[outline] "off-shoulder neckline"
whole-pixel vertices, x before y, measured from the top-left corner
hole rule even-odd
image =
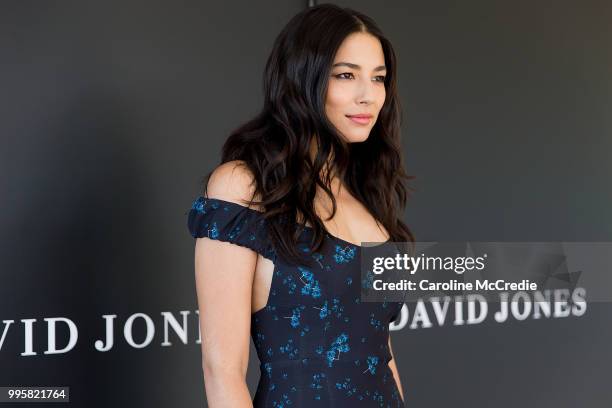
[[[217,202],[224,205],[234,206],[241,207],[239,208],[248,212],[251,212],[258,216],[262,216],[263,212],[247,206],[238,203],[217,198],[205,197],[201,195],[195,200],[201,199],[205,201],[213,202]],[[324,230],[326,234],[329,238],[345,245],[351,245],[356,247],[361,250],[362,249],[367,247],[365,246],[359,245],[336,236],[332,234],[328,231]],[[311,235],[314,231],[314,228],[305,224],[303,227],[303,232],[308,231]],[[371,247],[380,246],[393,242],[389,239],[377,245],[369,246]],[[298,221],[293,221],[294,224],[298,225]]]

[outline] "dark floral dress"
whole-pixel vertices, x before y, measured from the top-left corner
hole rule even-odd
[[[188,228],[193,238],[206,237],[250,248],[275,264],[267,306],[251,315],[251,334],[260,362],[261,375],[253,401],[255,408],[318,407],[404,407],[396,382],[388,365],[391,355],[388,347],[389,325],[399,314],[404,302],[360,302],[360,269],[359,254],[361,247],[328,234],[321,252],[309,253],[307,244],[313,232],[311,228],[304,230],[299,242],[299,250],[315,259],[315,268],[289,265],[278,256],[267,234],[266,224],[261,212],[236,203],[200,196],[193,203],[188,215]]]

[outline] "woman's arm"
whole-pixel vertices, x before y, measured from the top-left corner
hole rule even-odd
[[[246,408],[254,406],[246,383],[246,375],[249,359],[251,304],[252,285],[257,261],[257,253],[250,249],[229,243],[204,237],[196,239],[195,256],[195,276],[201,335],[202,363],[206,395],[209,408],[235,407]],[[218,167],[209,180],[207,191],[208,197],[232,201],[244,205],[241,199],[250,198],[248,186],[248,178],[240,168],[232,166],[230,162]]]
[[[398,387],[401,396],[403,401],[405,402],[405,400],[403,392],[403,388],[400,380],[399,373],[397,367],[395,358],[393,354],[391,342],[391,337],[389,334],[389,338],[388,342],[389,348],[392,358],[389,362],[389,366],[392,372]]]

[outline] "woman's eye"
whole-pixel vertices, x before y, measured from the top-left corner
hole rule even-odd
[[[354,77],[353,73],[352,73],[346,72],[348,73],[342,73],[334,76],[337,78],[342,79],[353,79]],[[377,82],[384,82],[386,78],[384,75],[380,75],[382,76],[377,76],[376,79]]]
[[[344,79],[351,79],[349,78],[344,77],[344,75],[348,75],[353,76],[353,74],[351,73],[343,73],[336,75],[337,78]]]

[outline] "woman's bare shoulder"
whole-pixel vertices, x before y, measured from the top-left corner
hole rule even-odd
[[[246,163],[241,160],[233,160],[221,164],[214,169],[208,181],[206,189],[206,196],[209,198],[214,198],[236,203],[244,206],[248,206],[248,202],[252,199],[255,191],[255,180],[252,172]],[[249,207],[261,211],[263,210],[254,205]],[[259,200],[258,195],[253,198]]]

